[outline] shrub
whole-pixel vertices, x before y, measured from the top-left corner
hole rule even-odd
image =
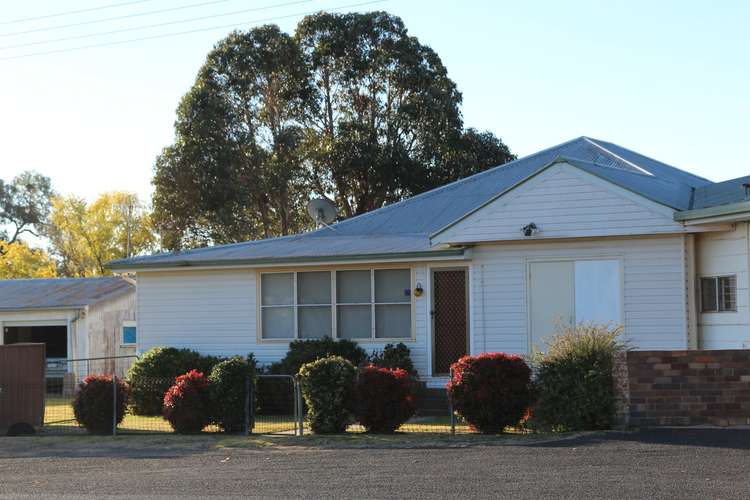
[[[392,433],[414,415],[416,408],[413,390],[414,385],[410,375],[403,369],[392,369],[369,366],[360,370],[359,376],[355,388],[355,416],[360,423],[368,432],[385,433]]]
[[[367,360],[367,352],[355,342],[346,339],[334,340],[327,336],[320,339],[298,340],[291,342],[286,356],[279,362],[271,365],[270,372],[274,374],[283,374],[294,375],[298,374],[302,365],[330,356],[339,356],[349,361],[355,366],[363,365]]]
[[[369,360],[372,365],[393,370],[398,369],[404,370],[411,375],[417,374],[410,356],[410,352],[407,346],[401,342],[397,344],[387,344],[382,351],[375,351],[370,355]]]
[[[196,370],[192,370],[187,373],[176,378],[175,384],[168,389],[163,398],[163,415],[177,433],[184,434],[191,434],[201,432],[210,422],[210,406],[209,383],[206,377]]]
[[[307,414],[312,430],[316,433],[323,434],[344,432],[351,419],[351,414],[353,390],[357,374],[355,366],[349,361],[339,356],[331,356],[303,365],[299,373],[302,392],[308,408]]]
[[[248,381],[255,386],[257,378],[255,359],[251,353],[246,359],[236,356],[220,362],[214,366],[209,376],[212,414],[212,420],[221,427],[224,432],[241,432],[244,427],[245,420],[247,385]],[[254,400],[251,404],[255,404]]]
[[[606,325],[580,324],[572,328],[568,328],[552,339],[546,355],[539,355],[535,360],[535,404],[530,425],[545,430],[563,431],[608,429],[614,422],[615,406],[612,374],[613,356],[627,346],[618,341],[622,328],[611,329]]]
[[[156,347],[147,351],[135,361],[128,371],[128,378],[132,392],[133,412],[138,415],[161,415],[164,394],[174,382],[175,378],[192,370],[196,370],[202,373],[208,373],[220,359],[212,356],[204,356],[192,350],[161,347]]]
[[[113,377],[109,375],[89,375],[78,385],[73,403],[74,415],[79,424],[93,434],[111,434],[113,429]],[[130,390],[127,384],[121,379],[116,378],[117,390],[117,410],[116,420],[117,424],[122,423],[130,396]]]
[[[483,433],[501,433],[505,427],[517,425],[523,417],[530,403],[530,382],[531,370],[523,359],[519,356],[502,353],[485,353],[477,356],[465,356],[452,365],[452,377],[447,389],[455,410],[474,428]]]

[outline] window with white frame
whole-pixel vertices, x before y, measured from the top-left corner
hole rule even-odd
[[[412,337],[411,269],[366,269],[358,270],[261,273],[261,324],[262,338],[271,340],[278,339],[319,338],[326,336],[356,340],[377,339],[407,339]]]
[[[135,345],[137,341],[137,329],[136,322],[132,321],[124,321],[122,325],[121,332],[121,345]]]
[[[736,277],[734,274],[729,276],[705,277],[700,279],[701,287],[701,312],[733,312],[737,310]]]

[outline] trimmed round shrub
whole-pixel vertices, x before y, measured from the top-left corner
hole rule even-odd
[[[409,348],[403,343],[397,344],[387,344],[382,351],[375,351],[370,355],[369,360],[372,365],[393,370],[398,369],[402,369],[412,375],[418,375],[414,367],[410,354]]]
[[[113,375],[89,375],[78,385],[73,403],[74,415],[79,424],[83,426],[90,434],[111,434],[113,430]],[[130,387],[122,379],[114,378],[117,385],[116,424],[122,423],[130,397]]]
[[[360,370],[355,389],[355,417],[368,432],[381,433],[393,433],[405,422],[414,415],[416,409],[413,380],[408,372],[402,369],[392,369],[369,366]]]
[[[311,428],[315,433],[322,434],[340,433],[344,432],[351,421],[351,414],[354,386],[357,375],[356,367],[349,361],[339,356],[331,356],[303,365],[299,373],[302,393],[307,404],[307,415]]]
[[[130,368],[127,376],[132,392],[132,412],[138,415],[161,415],[164,394],[172,385],[177,377],[192,370],[196,370],[202,373],[208,373],[220,359],[212,356],[204,356],[193,350],[162,347],[156,347],[147,351],[136,360]]]
[[[611,329],[606,325],[581,324],[564,330],[549,343],[547,354],[539,354],[535,360],[534,408],[529,425],[541,430],[556,431],[597,430],[612,428],[615,415],[615,399],[612,372],[614,355],[627,347],[618,341],[622,328]]]
[[[176,378],[175,384],[168,389],[163,398],[163,416],[177,433],[184,434],[192,434],[201,432],[210,422],[211,404],[209,390],[209,381],[204,375],[196,370],[192,370],[187,373]]]
[[[320,339],[296,340],[290,343],[286,356],[279,362],[272,364],[268,371],[273,374],[297,375],[303,365],[329,356],[339,356],[351,362],[355,367],[365,364],[368,358],[367,352],[355,342],[347,339],[335,340],[329,337],[324,337]]]
[[[255,360],[252,354],[246,359],[236,356],[220,362],[214,366],[209,377],[212,414],[212,419],[224,432],[234,433],[243,431],[245,420],[245,406],[248,383],[255,387],[257,378]],[[255,404],[254,400],[251,404]]]
[[[506,427],[518,425],[530,404],[530,382],[531,370],[520,356],[497,352],[480,354],[476,356],[465,356],[452,365],[452,377],[447,386],[448,394],[451,399],[455,411],[460,415],[476,430],[483,433],[501,433]]]

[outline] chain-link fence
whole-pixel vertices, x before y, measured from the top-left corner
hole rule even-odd
[[[174,383],[174,379],[140,378],[136,380],[127,380],[128,369],[135,360],[135,356],[124,357],[55,361],[55,366],[48,367],[45,384],[17,384],[12,387],[0,387],[0,411],[17,415],[18,423],[25,422],[46,434],[75,433],[87,433],[75,411],[75,398],[86,377],[90,375],[106,375],[113,394],[105,394],[100,399],[109,401],[108,416],[113,420],[104,424],[109,426],[104,434],[143,434],[176,432],[163,413],[164,395]],[[304,420],[306,412],[298,380],[288,375],[258,375],[255,385],[247,382],[234,398],[238,404],[234,420],[242,423],[233,427],[233,432],[264,434],[274,433],[300,435],[310,430]],[[422,384],[417,384],[416,395],[417,412],[397,430],[409,433],[470,433],[474,430],[454,412],[444,388],[428,388]],[[118,416],[114,403],[118,398],[117,390],[128,392],[127,403]],[[220,432],[224,430],[217,424],[209,422],[202,428],[202,432]],[[348,427],[348,432],[365,432],[364,428],[356,422]],[[113,375],[117,384],[110,383]]]

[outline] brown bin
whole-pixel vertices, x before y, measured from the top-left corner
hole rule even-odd
[[[0,345],[0,435],[4,434],[10,426],[19,423],[26,423],[38,428],[43,422],[45,390],[45,344],[41,343],[29,344]]]

